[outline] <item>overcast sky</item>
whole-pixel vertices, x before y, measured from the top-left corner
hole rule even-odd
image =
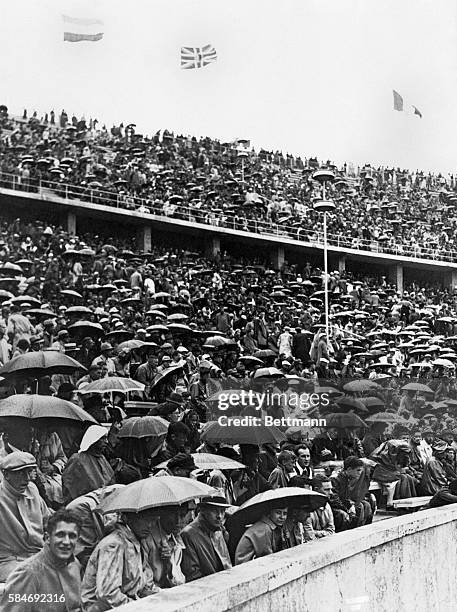
[[[0,63],[0,97],[14,115],[25,107],[42,112],[65,108],[68,113],[96,117],[103,123],[133,122],[147,135],[165,127],[182,133],[215,137],[224,141],[240,137],[250,138],[255,146],[337,161],[350,161],[457,172],[457,2],[451,0],[193,0],[3,0],[0,27],[2,59]],[[62,13],[75,17],[96,17],[103,20],[104,40],[94,43],[64,43]],[[218,52],[218,62],[200,70],[182,70],[179,66],[180,46],[201,46],[212,43]],[[397,90],[409,104],[417,105],[424,118],[393,110],[392,88]]]

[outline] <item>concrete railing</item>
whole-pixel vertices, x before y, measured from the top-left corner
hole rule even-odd
[[[308,220],[305,215],[298,223],[290,225],[285,217],[285,222],[276,222],[266,219],[255,219],[226,215],[224,222],[219,215],[212,215],[210,210],[202,207],[184,204],[181,197],[173,203],[159,204],[152,199],[104,190],[96,180],[84,186],[64,182],[63,179],[52,181],[41,179],[21,179],[17,175],[0,172],[0,193],[16,192],[29,198],[74,205],[85,203],[95,207],[104,206],[113,210],[152,215],[156,218],[169,222],[175,221],[190,224],[201,224],[214,231],[228,231],[253,236],[293,242],[299,245],[322,248],[324,243],[322,229],[307,229]],[[420,262],[457,264],[457,251],[445,249],[436,245],[432,248],[428,245],[389,244],[381,240],[354,239],[343,234],[328,232],[327,241],[330,250],[353,252],[365,256],[384,256],[394,260],[398,259],[405,260],[412,259]]]
[[[454,612],[457,608],[457,504],[385,520],[258,559],[226,571],[171,589],[164,590],[153,596],[116,608],[121,612],[148,612],[153,609],[162,612],[221,612],[232,610],[238,612],[290,612],[391,612],[397,610],[405,612]]]

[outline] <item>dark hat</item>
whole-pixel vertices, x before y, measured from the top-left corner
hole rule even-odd
[[[215,495],[211,496],[207,496],[200,499],[200,505],[220,507],[228,508],[230,505],[223,496],[219,495]]]
[[[3,471],[20,471],[25,469],[36,468],[37,466],[35,458],[30,453],[21,451],[14,451],[3,458],[0,462],[0,469]]]
[[[180,406],[184,404],[184,400],[181,394],[176,392],[172,392],[169,397],[166,398],[166,401]]]
[[[193,471],[197,469],[197,467],[192,456],[186,453],[178,453],[177,455],[170,459],[167,465],[168,469],[172,469],[179,468],[188,470]]]

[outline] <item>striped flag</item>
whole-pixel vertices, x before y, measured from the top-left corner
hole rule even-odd
[[[399,111],[405,111],[404,99],[397,91],[393,90],[393,98],[394,110]],[[413,114],[419,116],[417,117],[422,118],[422,114],[416,106],[412,105],[407,105],[407,109],[413,109]],[[411,114],[411,110],[407,111]]]
[[[203,47],[181,47],[181,69],[192,69],[204,67],[217,60],[217,54],[215,48],[209,44]]]
[[[64,41],[71,42],[77,42],[86,41],[95,42],[101,40],[104,34],[102,30],[104,25],[102,20],[90,18],[76,18],[63,15],[62,16],[64,23]]]
[[[394,106],[394,110],[401,111],[405,110],[404,109],[403,99],[401,95],[393,89]]]

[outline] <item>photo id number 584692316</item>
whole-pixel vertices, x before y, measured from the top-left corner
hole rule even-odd
[[[56,603],[60,602],[61,603],[65,602],[65,595],[63,594],[50,593],[38,594],[24,594],[14,593],[12,594],[8,594],[8,600],[11,604],[12,602],[19,603],[17,602],[31,603]]]

